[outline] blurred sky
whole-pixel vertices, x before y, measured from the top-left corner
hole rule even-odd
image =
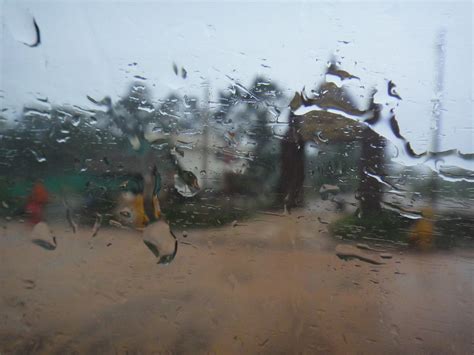
[[[41,1],[28,2],[0,0],[1,6],[0,103],[8,117],[13,117],[27,103],[46,97],[53,103],[64,103],[92,107],[85,95],[100,98],[109,94],[115,99],[124,94],[134,75],[145,76],[155,99],[164,98],[171,90],[202,96],[206,80],[214,89],[222,89],[231,83],[227,76],[234,78],[244,85],[249,85],[256,74],[262,74],[283,87],[289,96],[303,88],[313,88],[321,79],[328,60],[335,54],[344,69],[362,78],[355,86],[365,85],[365,95],[373,85],[385,93],[387,80],[393,80],[402,99],[396,110],[402,132],[419,152],[429,148],[433,100],[435,93],[436,66],[435,43],[440,29],[446,32],[442,136],[440,149],[457,148],[464,152],[474,152],[473,93],[473,2],[340,1],[336,2],[193,2]],[[32,49],[22,43],[35,40],[31,17],[35,18],[41,31],[41,45]],[[172,68],[173,62],[188,72],[186,80],[176,76]]]

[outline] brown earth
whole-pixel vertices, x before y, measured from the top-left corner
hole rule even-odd
[[[153,255],[142,242],[140,232],[110,227],[101,229],[95,238],[91,238],[91,229],[83,227],[75,234],[63,225],[52,225],[58,244],[57,250],[49,251],[31,243],[31,227],[17,222],[1,222],[0,234],[0,353],[79,354],[189,353],[246,354],[256,353],[271,354],[317,353],[326,354],[472,354],[474,347],[474,293],[473,289],[474,252],[462,250],[423,253],[384,247],[393,257],[380,266],[357,260],[341,261],[335,254],[336,241],[328,236],[326,222],[335,217],[332,213],[316,213],[308,211],[296,211],[289,216],[258,215],[255,219],[233,226],[188,231],[187,239],[178,233],[179,251],[171,265],[157,265]]]

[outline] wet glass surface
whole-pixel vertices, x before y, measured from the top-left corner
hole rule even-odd
[[[474,159],[472,2],[222,2],[33,2],[1,1],[0,97],[0,354],[139,353],[239,353],[376,354],[385,353],[470,354],[474,346],[473,282],[474,262]]]

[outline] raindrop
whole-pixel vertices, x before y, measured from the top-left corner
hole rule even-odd
[[[388,89],[387,87],[388,94],[389,96],[397,98],[398,100],[402,100],[402,98],[400,97],[395,89],[396,85],[391,81],[389,81],[388,84]]]
[[[56,249],[57,245],[56,237],[53,234],[48,224],[44,222],[39,222],[34,226],[31,234],[32,238],[32,243],[46,250],[51,251]]]
[[[25,113],[26,118],[27,117],[32,116],[39,116],[44,118],[49,119],[51,118],[51,114],[49,112],[41,111],[34,109],[28,108]]]
[[[316,134],[317,138],[320,142],[327,143],[328,141],[329,140],[322,137],[322,133],[321,131],[317,131]]]
[[[71,118],[71,123],[74,127],[78,127],[81,121],[81,117],[78,115],[73,115]]]
[[[366,244],[362,243],[358,243],[357,245],[356,243],[356,247],[360,249],[365,250],[376,252],[382,252],[384,251],[376,248],[374,248]]]
[[[418,220],[422,218],[422,212],[414,210],[408,210],[394,203],[383,201],[382,203],[385,209],[395,212],[396,212],[401,216],[410,219],[414,220]]]
[[[357,259],[371,264],[378,265],[384,264],[384,263],[379,256],[374,256],[370,254],[366,253],[351,245],[340,244],[336,246],[336,254],[339,258],[344,260]]]
[[[41,32],[36,20],[26,9],[22,8],[18,4],[14,4],[14,2],[8,2],[2,6],[5,12],[6,23],[10,32],[15,39],[20,42],[29,47],[38,47],[41,43]]]
[[[73,233],[76,233],[77,229],[77,225],[73,219],[71,210],[68,205],[67,202],[64,202],[64,203],[66,207],[66,218],[69,224],[73,231]]]
[[[120,228],[123,228],[123,225],[119,222],[111,219],[110,221],[109,219],[109,224],[112,226]]]
[[[33,289],[37,286],[36,285],[35,281],[28,279],[24,279],[22,280],[24,283],[25,289]]]
[[[325,225],[329,224],[329,222],[322,220],[321,217],[318,216],[317,219],[321,224],[327,224]]]
[[[400,336],[399,335],[399,327],[397,325],[393,324],[392,323],[390,333],[396,337]]]
[[[144,106],[140,105],[139,107],[138,105],[138,110],[144,111],[148,113],[151,113],[155,111],[156,110],[152,107],[154,106]]]
[[[52,238],[52,242],[40,239],[34,239],[33,238],[32,243],[46,250],[51,251],[55,250],[57,246],[56,237],[53,236]]]
[[[340,192],[340,188],[338,186],[334,185],[327,184],[323,184],[320,189],[319,192],[321,196],[322,199],[325,200],[329,198],[329,197],[337,194]]]
[[[56,139],[57,143],[66,143],[70,138],[71,137],[66,137],[64,138],[60,138]]]
[[[95,237],[97,234],[101,226],[102,222],[102,215],[98,213],[96,215],[96,220],[92,229],[92,237]]]
[[[131,212],[127,209],[123,209],[125,210],[122,210],[119,212],[121,216],[125,217],[126,218],[131,218]]]
[[[174,175],[174,184],[176,191],[180,194],[185,197],[192,197],[199,193],[200,189],[197,178],[192,172],[180,169],[179,169],[178,173]]]
[[[49,104],[49,99],[46,97],[36,97],[36,98],[40,103],[45,104]]]
[[[42,163],[47,161],[47,160],[43,153],[35,151],[31,149],[29,149],[30,151],[34,156],[37,162]]]
[[[178,245],[177,239],[171,231],[169,226],[163,221],[159,220],[149,225],[144,229],[142,234],[143,242],[147,247],[155,256],[158,260],[157,264],[169,264],[176,256]]]

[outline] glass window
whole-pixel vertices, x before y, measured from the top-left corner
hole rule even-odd
[[[190,353],[255,353],[360,354],[403,353],[468,354],[473,348],[473,233],[474,227],[473,2],[425,1],[166,2],[162,1],[4,1],[0,1],[0,353]]]

